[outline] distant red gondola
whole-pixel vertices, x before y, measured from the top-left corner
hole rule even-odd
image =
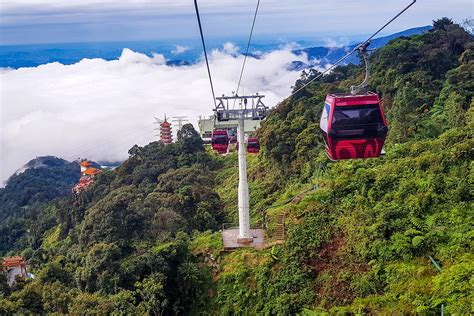
[[[260,147],[259,141],[258,138],[253,137],[249,137],[247,140],[247,153],[253,153],[251,154],[259,153]],[[240,149],[239,148],[239,144],[237,141],[236,146],[236,150]]]
[[[211,143],[213,150],[214,150],[220,154],[226,154],[228,150],[229,142],[229,138],[228,134],[226,130],[218,130],[216,129],[212,131]]]
[[[333,160],[375,158],[380,156],[383,148],[388,129],[385,117],[377,94],[368,91],[368,93],[353,95],[332,94],[327,96],[320,123],[320,127],[323,135],[328,157]]]
[[[249,137],[247,143],[247,152],[255,154],[255,153],[259,153],[260,147],[259,141],[258,138],[253,137]]]

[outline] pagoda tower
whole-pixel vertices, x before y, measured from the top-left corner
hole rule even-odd
[[[168,122],[166,116],[166,114],[164,120],[160,125],[160,140],[163,144],[167,145],[172,143],[172,138],[171,123]]]

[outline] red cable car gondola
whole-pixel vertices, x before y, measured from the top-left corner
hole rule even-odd
[[[370,75],[367,48],[370,44],[370,40],[363,45],[359,47],[359,52],[365,63],[366,72],[364,81],[359,86],[351,86],[351,94],[331,94],[327,96],[325,105],[321,117],[320,126],[323,136],[328,157],[332,160],[377,158],[381,155],[385,140],[388,131],[387,124],[380,101],[379,96],[375,93],[370,92],[360,93],[360,90],[365,89]]]
[[[226,154],[228,150],[229,142],[229,138],[228,134],[226,130],[222,130],[214,129],[212,133],[211,142],[211,143],[213,150],[214,150],[220,154]]]
[[[388,130],[387,125],[378,95],[370,92],[365,94],[351,95],[328,95],[326,101],[321,119],[320,125],[323,135],[328,157],[333,160],[375,158],[381,155],[382,150]]]
[[[258,138],[253,137],[249,137],[247,140],[247,153],[250,153],[254,154],[259,153],[260,149],[260,146]],[[236,146],[236,150],[240,149],[239,148],[239,144],[237,141]]]
[[[247,152],[250,153],[254,154],[259,153],[260,147],[259,141],[258,138],[253,137],[249,137],[247,143]]]

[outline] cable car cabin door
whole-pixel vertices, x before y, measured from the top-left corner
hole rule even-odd
[[[387,124],[377,95],[372,92],[366,95],[348,96],[340,96],[328,95],[321,119],[320,127],[323,133],[327,155],[332,160],[376,158],[380,156],[384,144],[387,131]]]

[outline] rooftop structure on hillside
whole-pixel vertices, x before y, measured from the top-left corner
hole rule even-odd
[[[26,263],[23,257],[19,256],[15,256],[13,257],[7,257],[3,258],[2,262],[2,266],[3,270],[7,273],[7,281],[8,285],[12,286],[16,281],[17,276],[20,276],[24,278],[28,277],[27,268]]]
[[[86,160],[81,160],[79,164],[81,168],[81,177],[78,183],[74,186],[73,191],[77,196],[79,194],[83,191],[89,187],[94,181],[95,176],[103,172],[99,169],[91,166],[93,165],[90,161]]]
[[[84,160],[80,162],[80,166],[83,167],[87,168],[88,167],[92,166],[92,163],[86,160]]]
[[[99,169],[91,167],[91,168],[86,169],[83,174],[83,175],[90,176],[94,176],[99,174],[103,172]]]

